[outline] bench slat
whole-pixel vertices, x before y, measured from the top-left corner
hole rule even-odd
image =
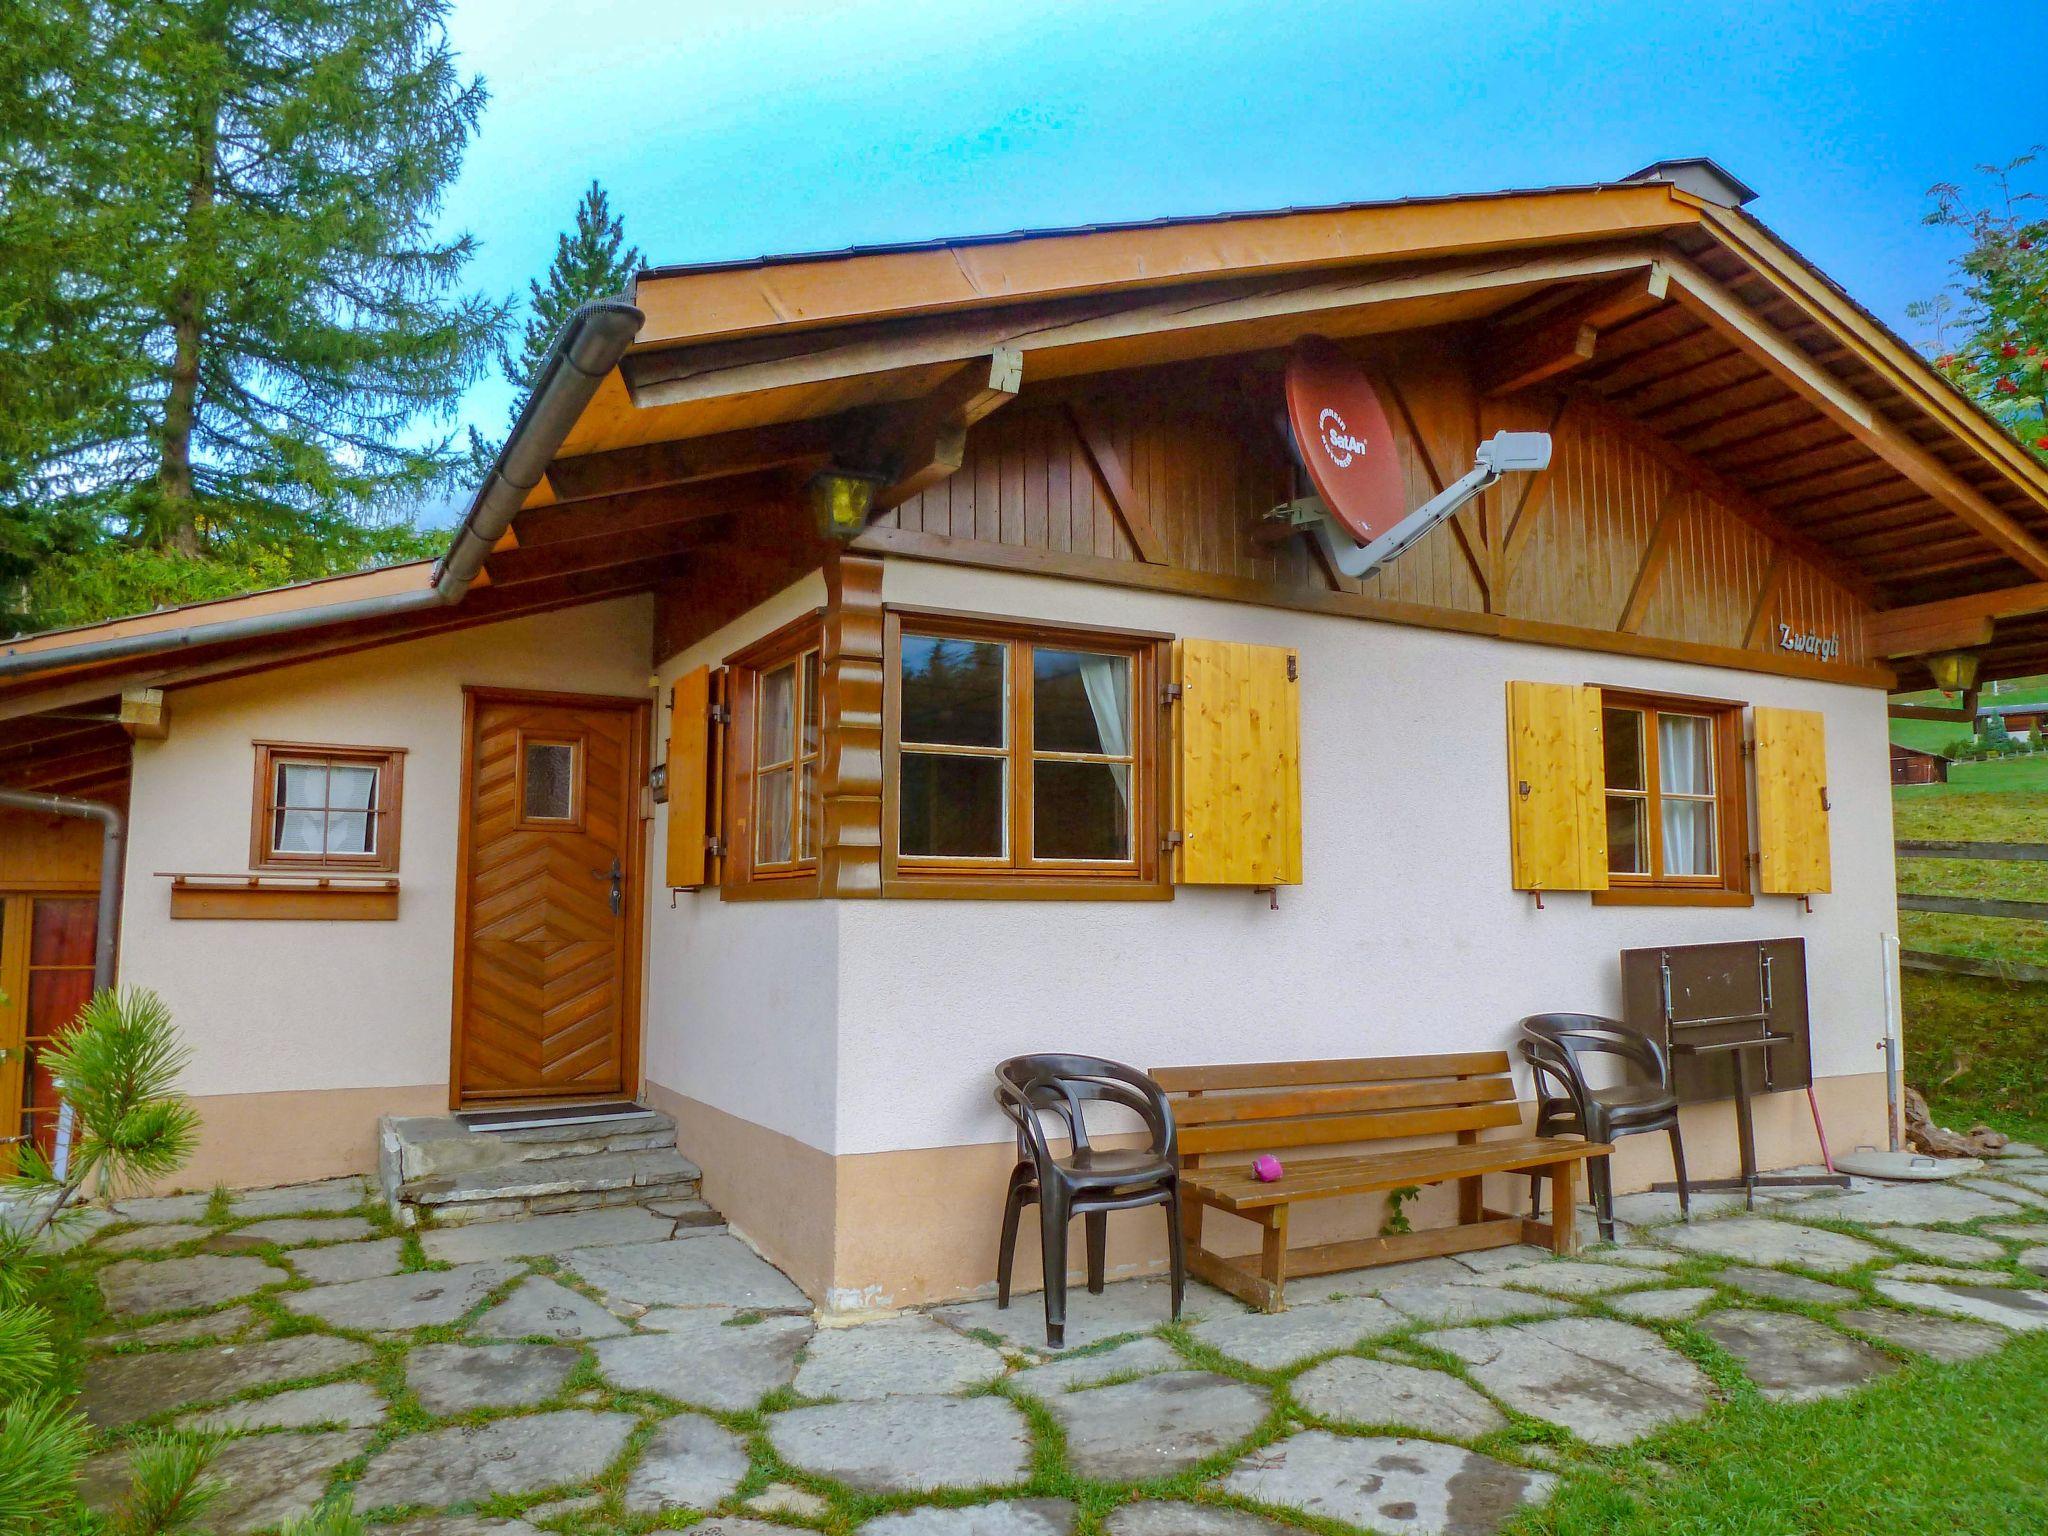
[[[1245,1167],[1203,1168],[1183,1172],[1183,1189],[1207,1202],[1232,1211],[1252,1210],[1292,1202],[1375,1192],[1407,1184],[1435,1183],[1492,1172],[1510,1172],[1554,1162],[1604,1154],[1608,1147],[1569,1139],[1531,1137],[1303,1161],[1290,1164],[1284,1177],[1275,1183],[1260,1183]]]
[[[1426,1055],[1154,1068],[1150,1075],[1167,1092],[1204,1092],[1213,1090],[1270,1088],[1506,1074],[1510,1060],[1504,1051]]]
[[[1511,1102],[1478,1105],[1398,1110],[1383,1113],[1319,1116],[1280,1120],[1259,1120],[1190,1126],[1179,1133],[1182,1151],[1192,1155],[1305,1146],[1335,1146],[1362,1141],[1520,1126],[1520,1110]]]
[[[1513,1082],[1504,1076],[1473,1079],[1281,1090],[1276,1092],[1225,1093],[1181,1099],[1173,1105],[1177,1124],[1187,1126],[1352,1112],[1503,1102],[1515,1098]]]

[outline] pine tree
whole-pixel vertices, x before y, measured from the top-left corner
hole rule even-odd
[[[150,548],[201,556],[223,538],[285,544],[347,535],[379,500],[429,486],[460,457],[451,434],[431,431],[493,354],[505,306],[461,290],[473,240],[437,237],[432,225],[486,100],[482,82],[459,76],[444,30],[448,0],[49,0],[54,11],[78,16],[48,109],[60,132],[0,167],[0,207],[43,180],[60,192],[25,203],[32,278],[90,346],[69,411],[34,413],[21,429],[31,442],[0,439],[0,498],[13,494],[42,512],[84,507],[104,530]],[[27,58],[8,71],[44,79],[52,68]]]
[[[1971,244],[1956,260],[1957,280],[1949,294],[1910,307],[1909,313],[1936,326],[1935,366],[2040,456],[2048,459],[2048,209],[2040,192],[2016,189],[2015,183],[2039,158],[2039,149],[2000,165],[1976,168],[1989,184],[1989,201],[1975,206],[1960,184],[1939,184],[1930,191],[1935,203],[1924,221],[1964,232]],[[1945,333],[1950,323],[1960,324],[1964,334],[1953,343]]]
[[[622,219],[611,214],[607,193],[594,179],[576,211],[573,230],[558,236],[557,247],[545,281],[529,280],[530,312],[516,354],[508,348],[500,354],[504,375],[518,390],[522,399],[534,388],[550,343],[578,307],[591,300],[623,293],[639,268],[641,255],[637,248],[626,246]]]

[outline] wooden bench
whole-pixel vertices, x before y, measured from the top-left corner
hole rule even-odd
[[[1526,1135],[1481,1141],[1481,1131],[1522,1126],[1505,1051],[1444,1055],[1166,1068],[1151,1074],[1173,1098],[1183,1167],[1181,1187],[1188,1266],[1193,1274],[1269,1312],[1282,1309],[1287,1275],[1310,1275],[1525,1242],[1569,1253],[1573,1243],[1574,1170],[1585,1158],[1609,1153],[1607,1145]],[[1289,1249],[1288,1221],[1291,1204],[1452,1181],[1459,1184],[1459,1217],[1453,1226]],[[1532,1173],[1552,1179],[1553,1220],[1546,1222],[1485,1208],[1482,1179],[1488,1173]],[[1249,1220],[1263,1229],[1258,1269],[1202,1247],[1204,1210],[1211,1207]],[[1453,1143],[1295,1159],[1293,1149],[1348,1147],[1365,1141],[1454,1135]],[[1257,1154],[1279,1154],[1286,1172],[1278,1182],[1262,1183],[1251,1172]]]

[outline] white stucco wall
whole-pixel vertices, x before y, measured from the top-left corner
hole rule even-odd
[[[201,1095],[446,1083],[448,1077],[464,684],[648,697],[651,600],[642,596],[521,619],[173,692],[169,738],[136,744],[121,962],[122,981],[152,987],[166,998],[196,1054],[184,1088]],[[248,868],[254,739],[407,748],[403,787],[399,917],[393,922],[171,921],[167,872],[238,873]]]
[[[1896,931],[1885,700],[1879,691],[933,564],[890,561],[884,581],[887,601],[1295,647],[1301,652],[1304,885],[1281,891],[1278,912],[1251,891],[1182,889],[1170,903],[868,901],[839,903],[837,1154],[1001,1140],[1007,1131],[989,1101],[989,1069],[1012,1053],[1066,1048],[1147,1065],[1377,1055],[1506,1047],[1519,1017],[1542,1010],[1618,1011],[1621,948],[1790,935],[1807,939],[1816,1075],[1871,1073],[1884,1018],[1880,936]],[[1548,895],[1543,912],[1509,886],[1504,683],[1513,679],[1606,684],[1822,711],[1826,718],[1835,894],[1816,897],[1809,915],[1791,898],[1760,896],[1750,909],[1594,907],[1586,894]]]
[[[648,1081],[828,1152],[835,1142],[836,1012],[841,911],[854,903],[802,900],[726,901],[714,890],[680,893],[672,905],[659,873],[667,835],[667,806],[656,808],[655,867],[647,926],[647,1028],[643,1065]],[[825,603],[823,575],[812,575],[662,664],[657,743],[665,745],[668,730],[667,689],[676,677],[700,665],[717,665],[734,652]]]

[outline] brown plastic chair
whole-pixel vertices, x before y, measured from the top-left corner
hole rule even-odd
[[[996,1101],[1017,1128],[1019,1160],[1011,1174],[1002,1225],[999,1255],[999,1308],[1009,1305],[1016,1235],[1024,1205],[1040,1205],[1047,1346],[1064,1348],[1068,1225],[1075,1214],[1086,1218],[1088,1290],[1098,1295],[1104,1289],[1107,1213],[1157,1204],[1165,1207],[1168,1228],[1172,1315],[1179,1319],[1185,1283],[1175,1126],[1164,1092],[1144,1072],[1116,1062],[1082,1056],[1049,1054],[1014,1057],[997,1067]],[[1084,1108],[1091,1103],[1116,1104],[1137,1114],[1151,1134],[1149,1147],[1097,1150],[1090,1143]],[[1066,1157],[1053,1156],[1040,1118],[1053,1115],[1071,1147]]]
[[[1537,1136],[1577,1133],[1589,1141],[1609,1144],[1622,1136],[1664,1130],[1669,1136],[1682,1217],[1689,1219],[1689,1194],[1676,1095],[1672,1092],[1668,1060],[1660,1042],[1604,1017],[1575,1013],[1533,1015],[1521,1020],[1521,1051],[1533,1069],[1539,1098]],[[1603,1242],[1615,1239],[1610,1158],[1588,1159],[1588,1182]],[[1579,1058],[1589,1055],[1614,1055],[1640,1069],[1642,1077],[1606,1088],[1589,1086]],[[1531,1176],[1531,1200],[1535,1203],[1538,1180]]]

